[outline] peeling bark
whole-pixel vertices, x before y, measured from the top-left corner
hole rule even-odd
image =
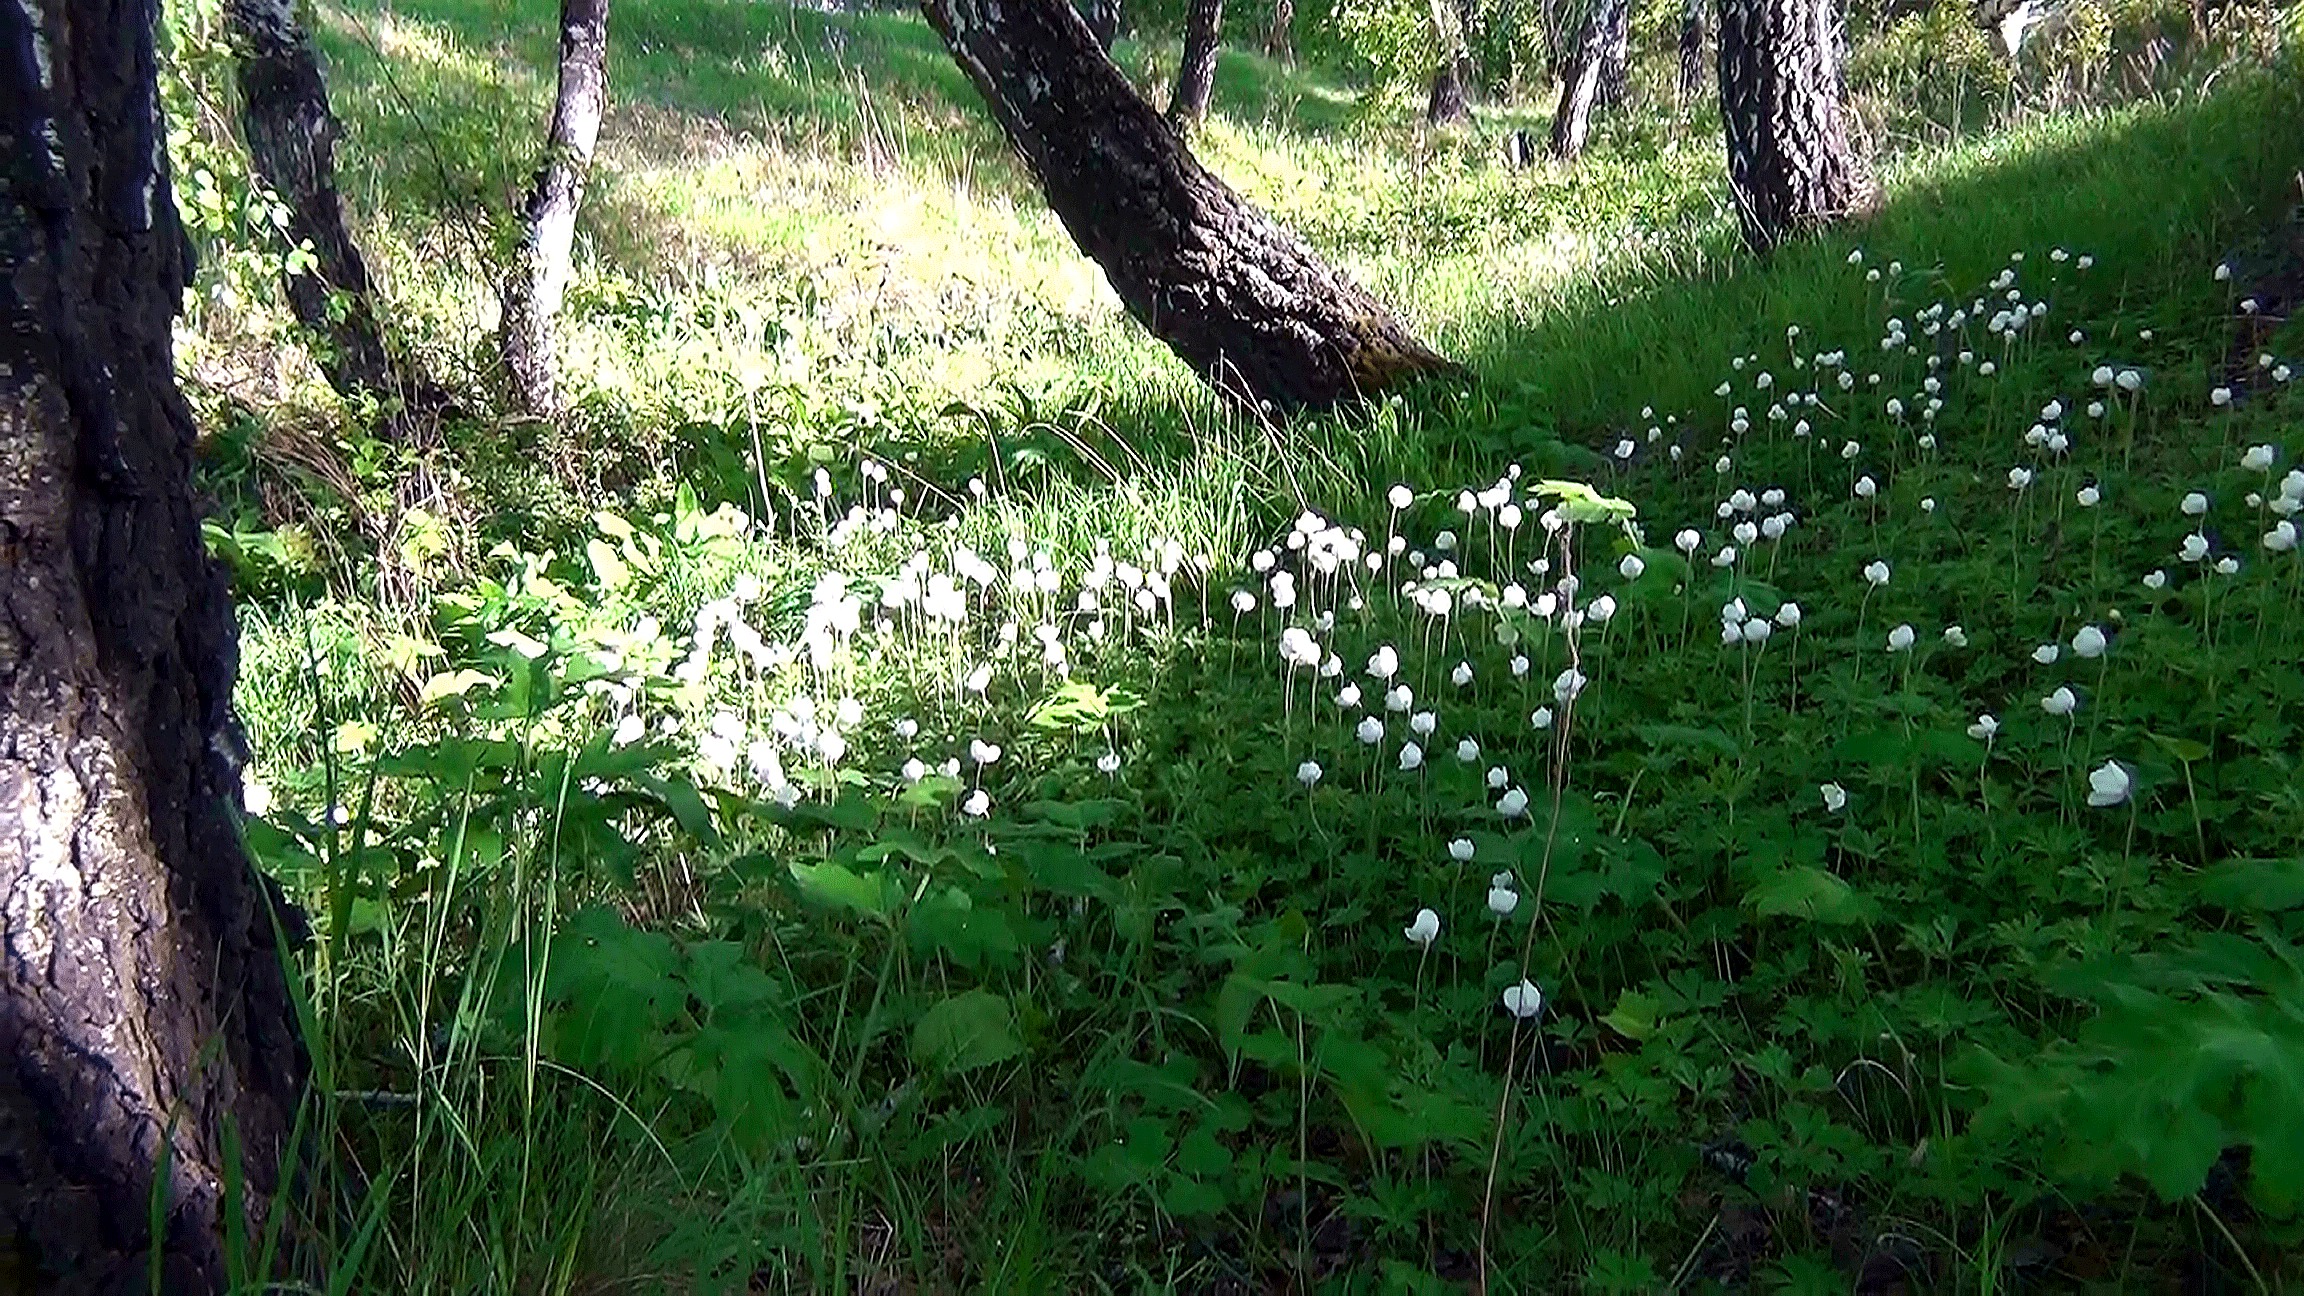
[[[522,236],[512,266],[501,287],[500,351],[515,401],[530,415],[547,416],[558,406],[552,327],[571,273],[570,257],[575,224],[605,107],[608,0],[564,0],[561,4],[558,90],[543,157],[521,211]]]
[[[1122,72],[1097,50],[1085,23],[1063,0],[923,0],[923,10],[976,88],[1080,249],[1097,262],[1131,314],[1222,394],[1248,405],[1286,410],[1324,408],[1454,368],[1410,334],[1374,298],[1320,261],[1296,238],[1198,164],[1175,131],[1131,88]]]
[[[1188,133],[1198,127],[1205,118],[1211,99],[1220,42],[1223,0],[1191,0],[1187,13],[1187,20],[1178,74],[1168,109],[1168,120],[1180,133]]]
[[[225,577],[204,551],[192,485],[194,425],[172,375],[171,327],[192,259],[171,195],[155,73],[155,0],[0,6],[0,281],[0,1287],[71,1293],[146,1291],[221,1292],[229,1148],[236,1141],[249,1210],[261,1214],[273,1195],[306,1070],[266,906],[270,889],[252,873],[234,824],[239,742],[230,710],[237,647]],[[155,1179],[162,1166],[160,1238],[150,1237]]]
[[[1781,240],[1869,211],[1877,203],[1877,190],[1867,161],[1849,135],[1842,70],[1842,31],[1832,0],[1723,0],[1718,38],[1718,63],[1731,190],[1746,243],[1763,253]]]
[[[241,128],[255,173],[288,207],[288,238],[311,249],[315,263],[307,272],[283,274],[283,290],[297,319],[318,341],[313,355],[334,389],[347,400],[375,399],[383,409],[383,431],[394,440],[409,439],[453,410],[453,401],[412,359],[393,355],[380,325],[374,290],[361,251],[346,225],[335,181],[334,152],[342,131],[331,109],[317,55],[291,0],[226,0],[223,19],[236,53]]]

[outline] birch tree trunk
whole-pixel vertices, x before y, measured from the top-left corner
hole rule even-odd
[[[190,249],[173,203],[155,75],[156,0],[65,0],[0,8],[0,237],[0,1286],[73,1293],[223,1291],[227,1181],[239,1174],[250,1210],[261,1213],[276,1189],[306,1069],[273,933],[270,891],[243,854],[235,825],[239,741],[231,710],[237,638],[224,576],[203,548],[192,481],[194,425],[174,381],[170,328],[190,273]]]
[[[521,210],[522,235],[512,266],[501,287],[500,351],[515,401],[527,413],[543,417],[558,408],[552,328],[571,273],[570,258],[574,228],[605,107],[608,0],[563,0],[560,13],[558,88],[542,160]]]
[[[1191,0],[1177,79],[1168,110],[1168,120],[1178,131],[1187,134],[1201,124],[1209,108],[1220,44],[1223,0]]]
[[[1731,190],[1746,243],[1763,252],[1782,240],[1871,210],[1878,198],[1869,164],[1849,135],[1842,70],[1842,32],[1832,0],[1722,0],[1718,61]]]

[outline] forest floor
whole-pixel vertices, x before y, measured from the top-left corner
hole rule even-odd
[[[1497,106],[1447,133],[1323,69],[1227,50],[1200,156],[1387,301],[1470,376],[1343,416],[1271,425],[1223,408],[1118,309],[917,17],[714,0],[628,0],[614,14],[611,108],[561,333],[566,418],[462,424],[421,454],[376,443],[325,396],[223,221],[180,337],[220,504],[212,536],[241,581],[252,845],[314,918],[308,977],[326,1191],[307,1219],[338,1290],[1462,1290],[1485,1269],[1495,1290],[2272,1290],[2304,1281],[2294,1210],[2303,1199],[2304,597],[2290,516],[2304,506],[2298,218],[2304,115],[2293,58],[2143,104],[2042,116],[1889,151],[1883,209],[1857,227],[1756,260],[1734,242],[1711,106],[1678,114],[1646,79],[1576,167],[1507,168],[1502,139],[1544,113]],[[348,195],[404,339],[455,385],[485,392],[495,265],[550,95],[553,9],[537,0],[320,7]],[[1147,86],[1174,51],[1122,41],[1118,57]]]

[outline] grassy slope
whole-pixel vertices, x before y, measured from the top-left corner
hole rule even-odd
[[[2228,358],[2221,294],[2201,270],[2286,214],[2304,145],[2293,100],[2247,94],[2047,122],[1896,162],[1886,210],[1866,228],[1756,264],[1733,248],[1718,205],[1715,143],[1654,124],[1621,130],[1574,173],[1506,174],[1480,143],[1420,145],[1404,120],[1346,112],[1347,91],[1320,75],[1230,56],[1205,150],[1219,170],[1350,266],[1476,372],[1474,388],[1393,405],[1364,423],[1265,430],[1233,424],[1126,322],[1010,164],[926,29],[910,16],[825,16],[772,5],[659,0],[619,8],[614,63],[618,100],[586,229],[589,261],[571,303],[570,369],[592,385],[594,418],[654,438],[683,417],[734,431],[748,368],[790,379],[788,399],[761,421],[773,453],[915,447],[950,456],[956,472],[993,466],[975,433],[1068,422],[1114,466],[1107,474],[1051,443],[1060,469],[969,520],[1077,556],[1095,535],[1128,543],[1176,533],[1235,569],[1273,520],[1307,503],[1372,522],[1380,483],[1482,481],[1517,454],[1559,459],[1548,439],[1605,446],[1647,406],[1717,422],[1727,355],[1778,349],[1787,323],[1856,352],[1886,313],[1972,287],[2018,251],[2089,250],[2103,269],[2058,303],[2059,318],[2150,364],[2173,412],[2137,481],[2181,481],[2220,462],[2225,446],[2182,440]],[[1048,1144],[974,1150],[928,1187],[892,1170],[838,1181],[748,1175],[735,1154],[672,1171],[612,1113],[586,1109],[535,1131],[495,1123],[488,1168],[442,1172],[401,1259],[433,1281],[565,1284],[575,1268],[646,1284],[661,1256],[688,1248],[745,1253],[756,1230],[825,1273],[878,1256],[897,1268],[1078,1289],[1086,1280],[1162,1282],[1121,1263],[1157,1255],[1159,1235],[1102,1241],[1116,1216],[1077,1204]],[[542,113],[550,7],[424,3],[326,14],[337,100],[353,126],[351,191],[421,339],[452,368],[479,347],[487,295],[471,272]],[[1196,673],[1191,651],[1147,676],[1171,770],[1143,795],[1162,819],[1145,840],[1214,859],[1209,909],[1261,902],[1219,889],[1285,851],[1290,828],[1234,794],[1204,702],[1230,688],[1239,715],[1272,702],[1259,687]],[[244,700],[268,767],[310,800],[294,769],[316,759],[300,677],[302,623],[252,613]],[[1695,442],[1686,475],[1648,462],[1613,482],[1661,524],[1705,513],[1715,486]],[[1664,1253],[1597,1196],[1558,1217],[1599,1240],[1519,1239],[1531,1256]],[[2012,369],[2023,393],[2072,395],[2086,372],[2081,355],[2049,351]],[[1938,488],[1956,508],[1991,504],[2000,449],[1976,449]],[[1627,1132],[1602,1149],[1675,1183],[1681,1148]],[[1909,268],[1893,305],[1845,264],[1854,245]],[[823,1239],[781,1230],[814,1191],[841,1204]],[[676,624],[704,592],[682,586],[650,605]],[[336,677],[352,701],[373,654],[348,651]],[[767,552],[792,580],[816,560],[800,545]],[[1201,1283],[1233,1258],[1194,1261],[1170,1282]],[[1702,1221],[1662,1226],[1673,1259]],[[952,399],[974,402],[982,419],[945,417]],[[1852,523],[1819,547],[1862,544]],[[382,686],[354,706],[392,712]],[[331,613],[372,634],[367,612]]]

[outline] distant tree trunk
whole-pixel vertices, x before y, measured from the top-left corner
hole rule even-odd
[[[522,238],[500,292],[502,307],[500,348],[515,399],[527,413],[542,416],[557,407],[552,325],[570,277],[570,255],[576,219],[605,107],[608,0],[561,0],[558,91],[543,158],[522,208]]]
[[[1275,0],[1273,20],[1265,46],[1266,55],[1287,64],[1294,64],[1293,31],[1295,15],[1294,0]]]
[[[1086,17],[1090,28],[1100,49],[1109,52],[1117,38],[1122,20],[1122,0],[1090,0]]]
[[[1603,85],[1610,49],[1628,42],[1628,0],[1600,0],[1588,15],[1562,84],[1548,145],[1555,159],[1572,162],[1580,155],[1587,141],[1591,116]]]
[[[1783,239],[1869,210],[1878,198],[1868,163],[1851,139],[1846,118],[1841,63],[1841,31],[1832,0],[1723,0],[1718,39],[1718,63],[1731,188],[1746,243],[1763,252]]]
[[[1166,116],[1178,132],[1188,134],[1202,123],[1207,113],[1212,93],[1220,42],[1223,0],[1190,0],[1179,70]]]
[[[1470,117],[1467,77],[1467,62],[1463,34],[1458,24],[1452,21],[1444,0],[1429,0],[1429,22],[1440,61],[1435,71],[1428,100],[1427,121],[1434,126],[1463,122]]]
[[[1319,261],[1302,243],[1198,164],[1173,130],[1098,50],[1083,21],[1061,0],[1002,0],[998,5],[923,0],[923,11],[970,78],[1081,250],[1097,262],[1131,314],[1226,397],[1260,408],[1325,408],[1454,368],[1400,326],[1377,300]]]
[[[363,257],[345,222],[334,176],[334,151],[342,130],[331,110],[318,60],[292,0],[227,0],[222,15],[236,53],[241,125],[255,174],[287,205],[289,239],[310,246],[315,263],[308,271],[284,274],[283,287],[297,320],[320,340],[314,357],[336,391],[348,401],[371,397],[385,408],[384,431],[396,439],[451,409],[453,402],[411,359],[393,356],[385,341]]]
[[[1703,53],[1709,0],[1685,0],[1678,44],[1678,71],[1675,89],[1677,103],[1684,114],[1695,101],[1703,89],[1705,71]]]
[[[1615,19],[1606,29],[1600,54],[1601,71],[1596,102],[1601,109],[1612,111],[1623,108],[1629,97],[1630,55],[1629,47],[1631,8],[1631,0],[1616,0],[1610,7],[1615,10]]]
[[[277,1188],[306,1069],[261,883],[240,846],[235,823],[239,741],[231,710],[237,637],[225,577],[204,550],[192,481],[195,425],[174,381],[170,327],[191,272],[191,251],[173,201],[155,71],[156,0],[66,0],[0,7],[0,349],[0,1290],[54,1293],[222,1293],[227,1182],[238,1174],[247,1209],[261,1217]]]

